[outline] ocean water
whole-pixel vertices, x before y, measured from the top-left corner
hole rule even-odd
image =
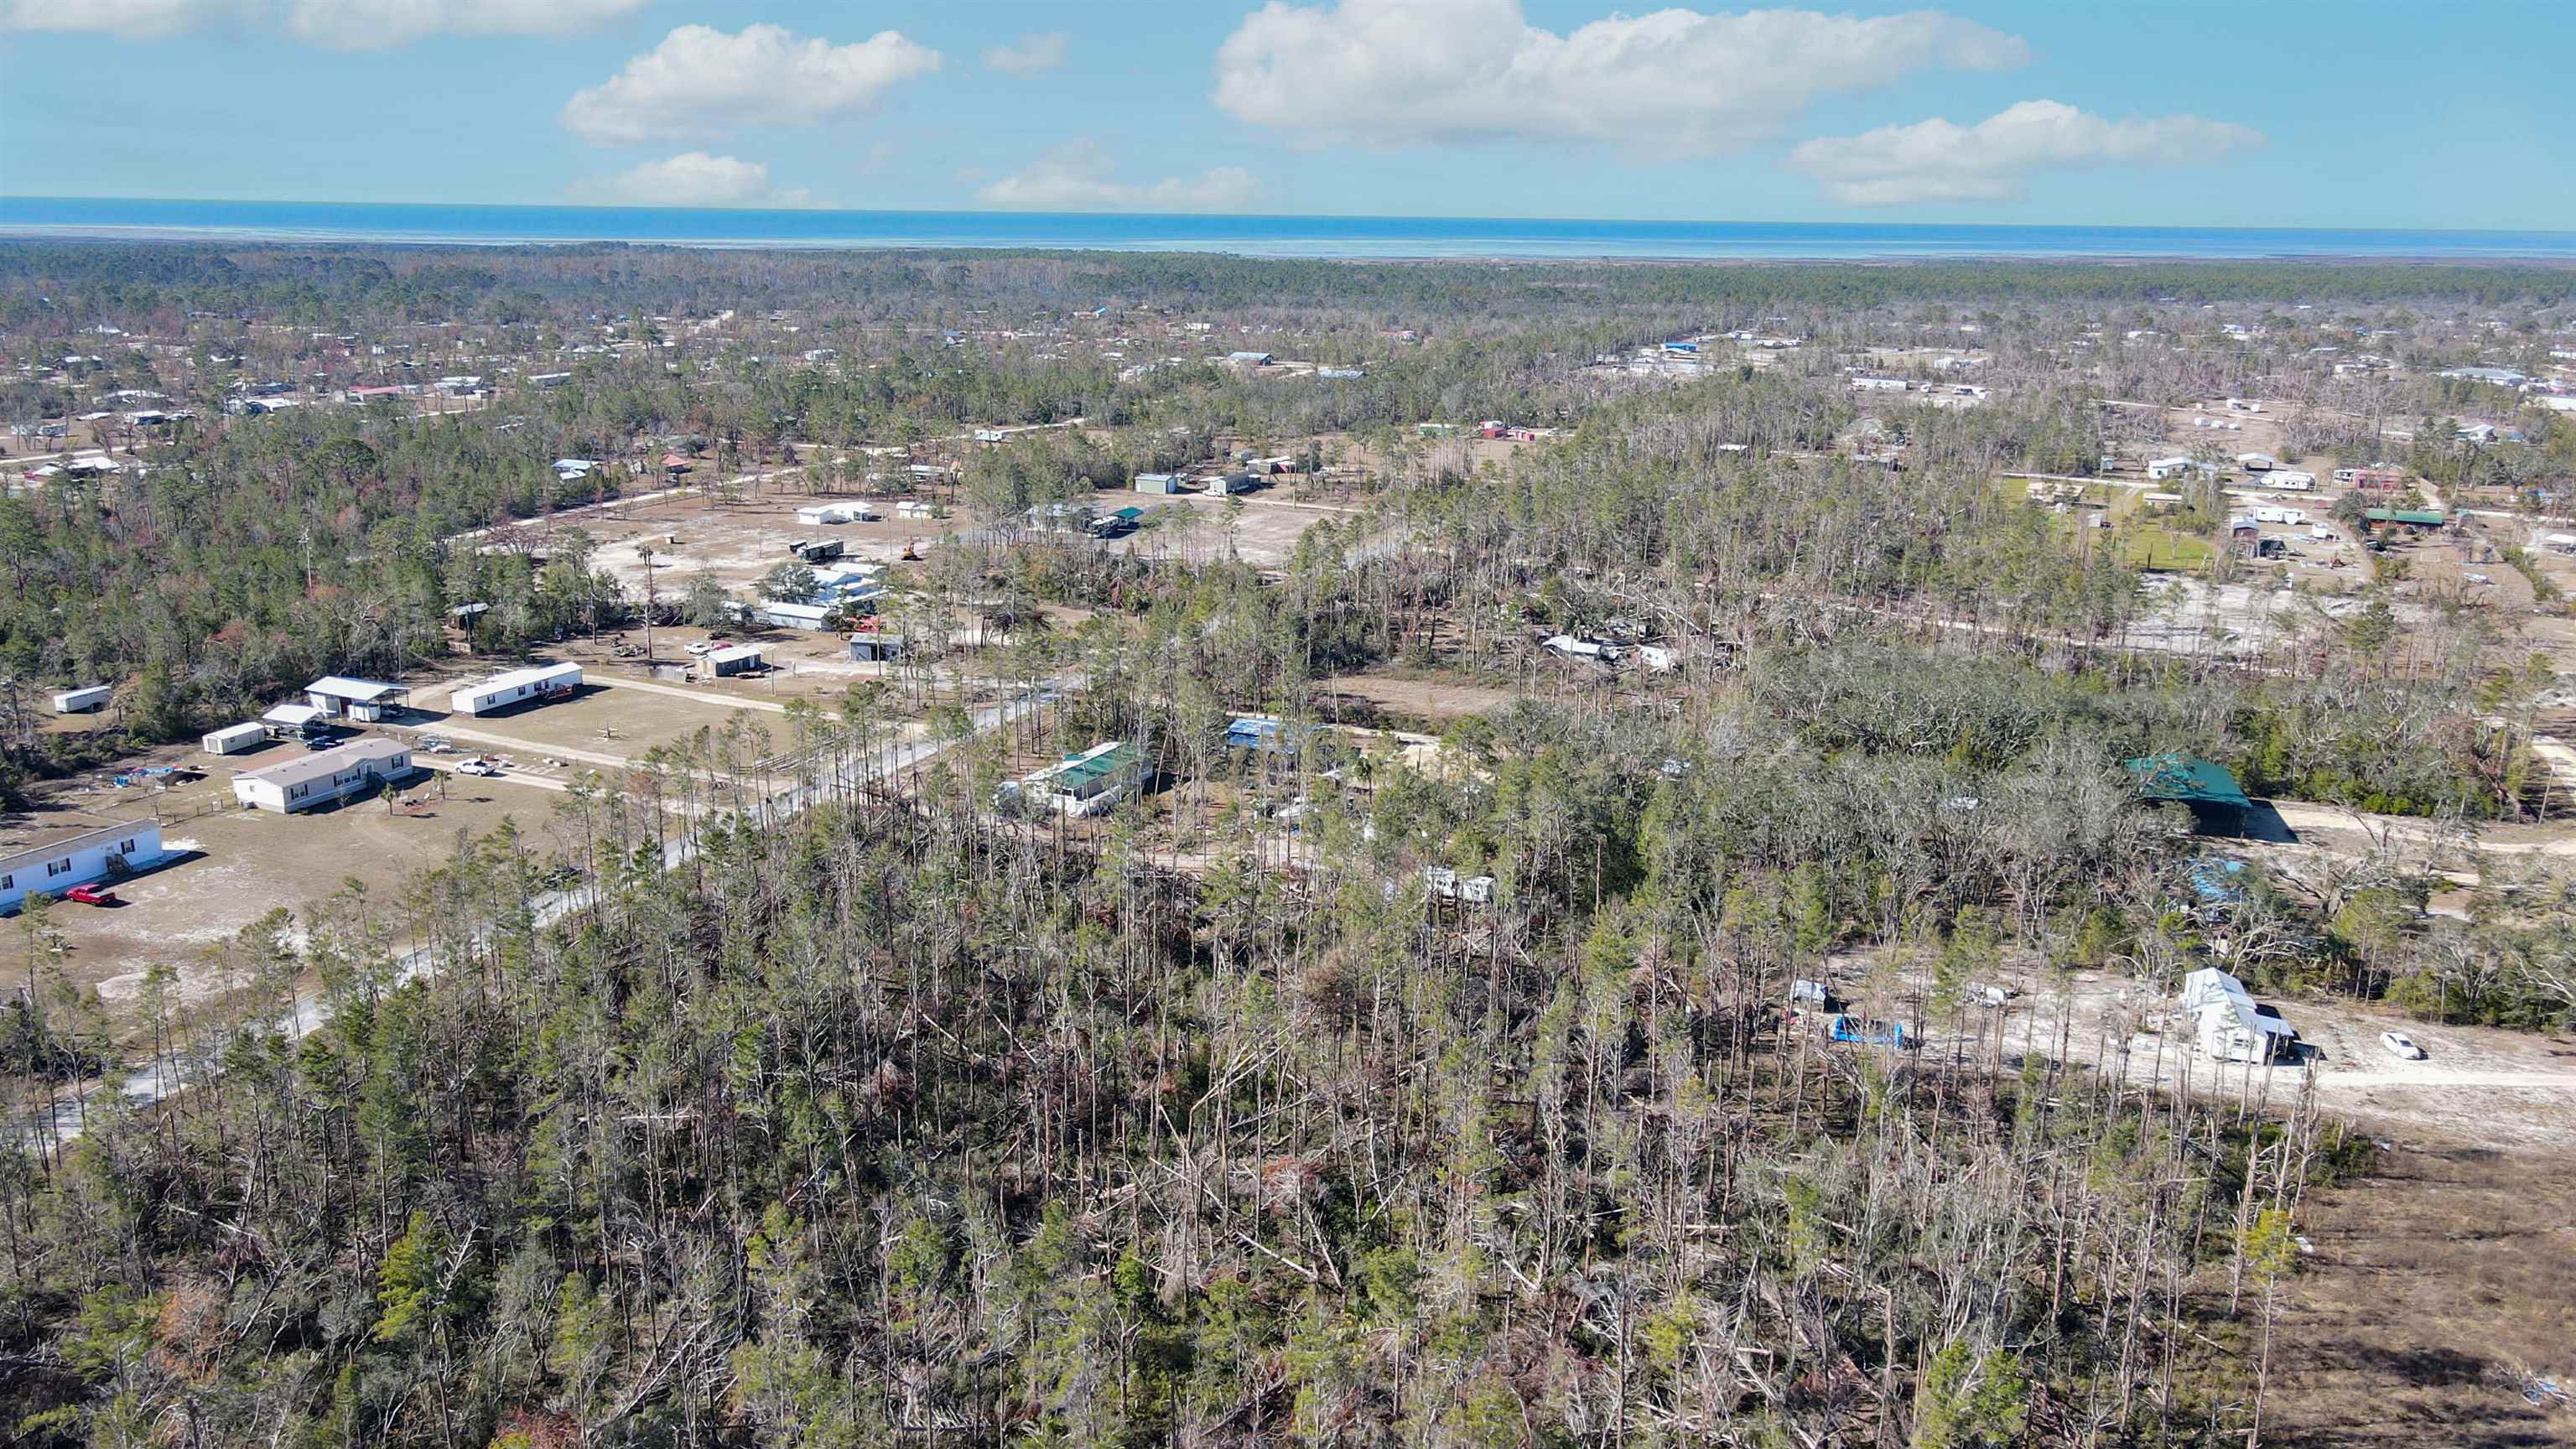
[[[2305,258],[2464,261],[2576,261],[2576,232],[1719,222],[899,211],[748,210],[56,198],[0,196],[0,237],[419,243],[493,245],[614,242],[711,247],[862,248],[1015,248],[1216,252],[1263,257],[1367,258],[1916,259],[1980,257],[2218,259]]]

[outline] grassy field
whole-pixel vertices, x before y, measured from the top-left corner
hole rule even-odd
[[[2176,572],[2190,572],[2206,568],[2214,554],[2206,540],[2156,525],[2142,525],[2136,529],[2129,542],[2130,558],[2140,568]]]

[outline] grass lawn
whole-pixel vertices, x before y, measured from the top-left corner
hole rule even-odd
[[[2150,524],[2139,528],[2129,540],[2129,556],[2132,563],[2143,569],[2177,572],[2188,572],[2206,568],[2213,556],[2213,549],[2203,538]]]

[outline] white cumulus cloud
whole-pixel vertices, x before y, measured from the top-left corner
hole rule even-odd
[[[977,199],[990,206],[1019,210],[1080,211],[1218,211],[1242,209],[1258,194],[1258,184],[1249,172],[1239,167],[1213,167],[1192,178],[1171,177],[1147,184],[1115,181],[1111,159],[1095,142],[1077,141],[1052,149],[1021,171],[986,184],[977,191]]]
[[[819,38],[801,38],[775,25],[754,24],[735,34],[696,24],[674,28],[653,50],[633,57],[610,81],[576,92],[561,110],[561,123],[585,140],[604,145],[728,135],[744,127],[809,125],[871,112],[889,87],[939,69],[942,56],[889,29],[863,41],[837,45]]]
[[[301,40],[338,49],[385,49],[437,34],[566,34],[633,12],[647,0],[0,0],[0,30],[87,32],[150,40],[207,25],[281,23],[288,33]]]
[[[435,34],[503,35],[572,33],[638,10],[647,0],[285,0],[286,28],[301,39],[343,49],[383,49]]]
[[[575,197],[585,201],[664,206],[802,207],[812,203],[806,188],[774,189],[767,164],[693,151],[642,164],[614,175],[585,182],[574,188]]]
[[[157,38],[215,20],[247,18],[250,6],[225,0],[0,0],[0,30],[103,33],[138,39]]]
[[[2008,201],[2024,195],[2026,178],[2041,171],[2121,165],[2172,167],[2212,161],[2229,152],[2261,145],[2262,135],[2247,127],[2186,114],[2110,120],[2052,99],[2021,102],[1967,128],[1940,118],[1848,136],[1810,139],[1791,150],[1789,165],[1818,179],[1832,198],[1854,205],[1896,205],[1928,201]]]
[[[1024,35],[1013,43],[989,48],[983,52],[984,63],[992,69],[1012,74],[1022,74],[1055,68],[1065,63],[1069,38],[1061,32]]]
[[[1779,134],[1816,95],[1872,89],[1924,68],[2001,69],[2025,63],[2028,46],[2015,37],[1933,10],[1870,18],[1783,9],[1709,15],[1677,7],[1640,15],[1615,14],[1560,34],[1528,23],[1520,0],[1340,0],[1329,8],[1272,1],[1240,23],[1218,50],[1213,98],[1223,110],[1248,122],[1291,132],[1309,143],[1396,146],[1494,140],[1532,140],[1600,144],[1640,157],[1692,157],[1732,152]]]

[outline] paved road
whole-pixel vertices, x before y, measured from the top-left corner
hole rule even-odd
[[[868,770],[843,772],[813,785],[793,787],[761,801],[750,810],[751,823],[763,827],[784,824],[819,801],[836,796],[865,778],[885,778],[914,770],[940,755],[955,742],[928,736],[879,750]],[[128,1071],[117,1085],[119,1094],[130,1108],[149,1107],[173,1097],[220,1068],[222,1042],[218,1041],[168,1055]],[[1080,675],[1068,675],[970,713],[971,738],[1001,729],[1061,700],[1063,691],[1080,687]],[[29,1123],[20,1128],[20,1138],[41,1149],[47,1139],[65,1144],[82,1135],[88,1108],[86,1100],[59,1103],[49,1124]],[[584,884],[538,896],[529,915],[540,929],[594,903],[594,887]],[[317,993],[299,994],[288,1017],[274,1025],[290,1037],[303,1036],[328,1021],[331,1005]],[[395,957],[396,985],[433,975],[437,964],[434,952],[422,947]],[[699,849],[699,829],[691,829],[664,847],[664,869],[677,869],[695,857]]]

